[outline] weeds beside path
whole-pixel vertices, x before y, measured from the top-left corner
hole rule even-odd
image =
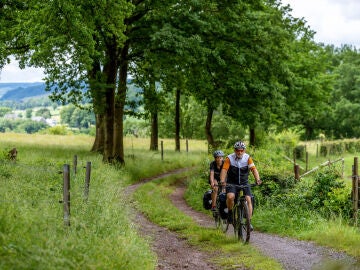
[[[149,237],[152,247],[152,251],[156,253],[158,260],[156,269],[163,270],[192,269],[206,270],[207,269],[221,269],[208,261],[211,259],[212,254],[207,254],[199,250],[192,246],[184,239],[179,238],[177,234],[170,231],[166,228],[157,225],[151,222],[141,213],[137,212],[134,217],[135,222],[138,226],[139,233],[148,239]],[[190,168],[184,168],[167,172],[154,177],[143,179],[138,183],[130,186],[129,189],[132,193],[140,185],[152,180],[163,178],[170,175],[187,171]]]
[[[251,236],[250,244],[258,249],[266,256],[272,257],[280,263],[284,269],[298,270],[323,269],[359,269],[355,265],[355,260],[345,254],[337,252],[333,250],[318,246],[310,242],[296,240],[258,232],[254,231]],[[150,237],[153,249],[157,253],[158,259],[158,269],[217,269],[217,266],[209,263],[212,255],[209,253],[202,252],[189,245],[186,240],[180,239],[177,235],[162,227],[160,227],[150,222],[141,214],[136,214],[137,223],[141,224],[138,229],[144,237]],[[202,227],[214,226],[213,219],[208,215],[195,211],[187,205],[184,199],[185,186],[180,184],[170,196],[172,203],[180,210],[190,217]],[[136,185],[132,186],[133,190],[139,185],[145,182],[165,177],[178,172],[184,172],[176,170],[153,178],[145,179]],[[240,266],[234,266],[232,269],[245,269]],[[229,237],[231,237],[232,230],[229,231]]]

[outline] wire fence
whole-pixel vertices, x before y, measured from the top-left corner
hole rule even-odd
[[[62,196],[54,187],[49,190],[55,193],[47,196],[52,198],[43,198],[39,195],[34,198],[25,197],[20,199],[8,199],[0,198],[0,204],[9,208],[12,204],[22,208],[23,210],[27,207],[36,207],[40,209],[45,207],[40,207],[44,205],[56,207],[60,204],[63,204],[63,220],[65,226],[70,226],[70,205],[71,207],[70,186],[71,178],[76,177],[79,168],[77,155],[74,155],[72,166],[72,171],[70,171],[70,164],[64,164],[62,168],[54,168],[54,165],[41,165],[27,164],[16,162],[16,160],[0,160],[0,165],[4,168],[8,167],[11,168],[20,168],[25,170],[28,172],[35,172],[41,174],[43,178],[46,178],[45,174],[49,175],[53,178],[59,178],[62,174]],[[83,199],[87,204],[90,188],[91,166],[91,162],[87,161],[85,168],[83,192]],[[46,216],[46,220],[59,219],[59,216]],[[6,173],[6,169],[1,171],[6,180],[11,173]]]

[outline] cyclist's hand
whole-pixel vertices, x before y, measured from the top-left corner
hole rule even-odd
[[[259,185],[263,182],[261,181],[263,180],[259,179],[257,181],[256,179],[256,184]]]

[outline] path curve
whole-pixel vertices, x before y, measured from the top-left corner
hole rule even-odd
[[[289,238],[254,231],[251,235],[250,244],[259,249],[263,254],[273,258],[279,262],[285,270],[326,270],[330,269],[353,270],[359,270],[360,266],[353,258],[343,253],[337,252],[328,248],[318,246],[311,242],[297,240]],[[157,269],[175,269],[221,269],[210,262],[212,255],[201,251],[191,246],[185,241],[181,239],[174,233],[165,228],[159,226],[150,222],[143,214],[137,213],[136,215],[137,223],[143,225],[138,229],[142,235],[151,239],[152,247],[153,251],[157,253],[158,259],[158,264]],[[175,206],[187,215],[191,217],[201,226],[206,227],[210,227],[214,226],[214,221],[210,216],[194,210],[188,206],[184,199],[185,186],[180,184],[170,196],[170,198]],[[139,185],[149,181],[161,178],[188,170],[186,168],[165,173],[158,176],[145,179],[138,183],[130,186],[130,191],[134,191]],[[244,268],[236,268],[240,270]]]
[[[360,269],[360,265],[356,264],[356,260],[344,253],[334,251],[335,250],[319,246],[311,242],[298,240],[259,232],[255,230],[251,234],[250,244],[256,247],[264,254],[277,260],[282,265],[284,269],[289,270],[336,269],[348,270],[353,269]],[[184,198],[185,186],[178,186],[174,192],[170,197],[175,206],[191,217],[201,226],[207,227],[210,226],[214,226],[214,222],[212,218],[204,214],[194,210],[186,204]],[[230,228],[228,233],[230,236],[234,233]],[[329,268],[331,267],[338,267],[336,268]]]

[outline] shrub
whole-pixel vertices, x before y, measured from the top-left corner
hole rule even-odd
[[[309,203],[313,209],[321,210],[322,213],[326,215],[333,214],[342,214],[349,218],[351,210],[350,196],[349,189],[346,188],[344,181],[339,179],[339,174],[337,170],[333,167],[327,167],[322,171],[317,174],[314,179],[314,182],[309,195]]]
[[[58,135],[67,135],[69,132],[65,126],[61,125],[62,126],[57,126],[51,127],[45,130],[44,131],[45,134]]]

